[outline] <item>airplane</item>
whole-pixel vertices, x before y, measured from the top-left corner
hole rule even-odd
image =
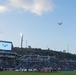
[[[7,44],[5,45],[3,44],[4,47],[9,46]]]
[[[61,25],[64,23],[61,22],[57,24]]]

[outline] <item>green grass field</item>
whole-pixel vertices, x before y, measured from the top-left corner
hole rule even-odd
[[[76,75],[76,72],[51,72],[53,73],[49,72],[21,72],[9,71],[2,71],[4,72],[0,71],[0,75]]]

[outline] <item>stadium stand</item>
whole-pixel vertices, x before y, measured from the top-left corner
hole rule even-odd
[[[24,55],[20,57],[18,57],[17,53],[11,52],[13,53],[9,52],[0,52],[0,68],[1,66],[4,70],[8,69],[6,70],[10,69],[14,69],[12,70],[17,69],[19,70],[23,69],[21,70],[25,69],[23,70],[27,69],[29,71],[36,71],[37,70],[41,71],[45,71],[60,70],[64,70],[62,71],[67,70],[71,71],[76,70],[76,60],[58,60],[52,59],[51,61],[50,56],[46,56],[34,55]]]
[[[3,67],[5,69],[14,68],[15,66],[15,61],[17,57],[17,53],[11,52],[2,52],[1,50],[0,55],[0,67]]]
[[[19,71],[17,70],[22,71],[55,71],[59,70],[68,71],[72,71],[76,70],[76,60],[69,59],[71,60],[67,59],[57,59],[56,56],[49,56],[47,55],[43,56],[45,55],[31,54],[27,54],[29,55],[23,54],[25,52],[23,50],[19,50],[22,52],[22,55],[18,55],[14,50],[14,53],[11,49],[13,48],[12,42],[2,41],[0,41],[0,45],[2,45],[0,49],[2,49],[4,50],[0,50],[0,70],[14,70]],[[27,51],[32,51],[28,49],[27,49]],[[10,50],[7,50],[8,49]],[[40,50],[41,52],[41,49]]]

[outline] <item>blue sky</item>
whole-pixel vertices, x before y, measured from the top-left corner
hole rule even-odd
[[[39,48],[46,49],[48,48],[58,51],[68,50],[67,51],[72,53],[76,53],[76,14],[76,9],[75,11],[76,5],[76,0],[30,0],[0,0],[0,40],[11,41],[12,41],[15,47],[20,47],[20,33],[23,33],[24,35],[23,47],[26,47],[26,39],[27,41],[27,45],[31,45],[31,47],[35,48]],[[58,25],[58,22],[62,22],[63,23],[62,25]]]

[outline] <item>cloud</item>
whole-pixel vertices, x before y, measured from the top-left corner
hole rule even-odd
[[[6,5],[4,6],[0,6],[0,12],[4,12],[8,11],[8,9],[12,10],[10,9],[14,10],[15,9],[26,11],[30,11],[30,12],[38,15],[42,15],[44,12],[48,12],[53,10],[54,8],[54,4],[53,6],[52,0],[6,0],[8,1]]]
[[[9,10],[8,7],[4,6],[0,6],[0,12],[3,12],[1,13],[8,11]]]
[[[52,11],[53,9],[53,4],[49,2],[51,1],[47,0],[35,0],[33,6],[33,8],[31,10],[32,12],[37,14],[40,15],[45,12]]]

